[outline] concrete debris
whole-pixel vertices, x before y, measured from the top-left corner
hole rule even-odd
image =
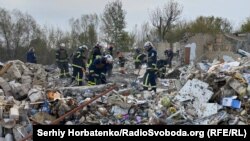
[[[67,96],[69,95],[73,96],[80,95],[84,95],[86,91],[87,92],[88,91],[89,92],[96,93],[101,92],[105,89],[108,88],[108,85],[99,85],[95,86],[88,86],[72,87],[61,87],[57,89],[62,92],[63,93],[65,93],[63,94]]]
[[[199,125],[217,125],[221,122],[230,120],[229,119],[229,115],[226,113],[228,112],[222,111],[219,112],[213,115],[203,118],[195,120],[192,124]]]
[[[204,72],[207,72],[211,66],[212,65],[205,62],[201,62],[203,63],[198,63],[199,66],[197,67]]]
[[[0,91],[0,96],[4,96],[4,92],[1,88]]]
[[[46,96],[45,97],[45,93],[41,86],[35,85],[37,86],[35,86],[28,92],[28,96],[31,102],[35,102],[44,100]]]
[[[211,97],[213,94],[213,92],[208,89],[209,84],[206,83],[196,79],[192,79],[194,80],[188,80],[188,81],[182,88],[179,92],[181,94],[176,96],[176,100],[182,102],[184,101],[196,99],[202,102],[208,102],[208,101]]]
[[[229,82],[229,86],[235,90],[238,94],[243,96],[244,95],[245,95],[247,91],[247,87],[241,83],[237,80],[233,79],[235,80],[233,80]]]
[[[112,106],[111,111],[112,114],[119,119],[123,118],[123,114],[124,115],[128,114],[128,110],[130,109],[124,109],[118,106]]]
[[[9,133],[5,135],[5,141],[14,141],[13,135]]]
[[[10,119],[19,120],[19,112],[18,107],[14,105],[11,109],[10,107],[10,116],[9,114]]]
[[[28,135],[28,130],[27,132],[26,126],[20,125],[18,125],[13,128],[14,139],[17,141],[21,140],[23,138]]]
[[[6,76],[8,76],[8,78],[10,81],[13,80],[20,79],[22,75],[23,67],[24,62],[23,64],[21,61],[17,60],[16,61],[13,61],[9,62],[13,64],[12,65],[8,70]]]
[[[0,76],[4,75],[12,65],[14,63],[7,63],[5,66],[4,64],[0,62]]]
[[[0,85],[3,90],[5,93],[5,95],[9,96],[11,92],[11,88],[8,82],[6,81],[1,77],[0,78]]]
[[[117,105],[123,108],[127,108],[131,107],[131,104],[127,103],[126,97],[121,95],[114,94],[114,95],[109,96],[107,100],[107,104],[113,105]]]
[[[60,71],[54,66],[44,66],[37,64],[27,64],[17,60],[8,62],[4,64],[13,64],[0,76],[0,128],[13,130],[10,134],[3,133],[3,137],[8,140],[20,140],[32,132],[32,124],[40,124],[44,125],[51,124],[76,125],[91,125],[95,124],[104,125],[126,125],[130,124],[139,125],[155,125],[162,124],[173,125],[177,124],[182,125],[244,125],[250,123],[250,63],[249,59],[243,59],[238,60],[224,54],[223,59],[216,59],[212,62],[205,60],[199,62],[192,60],[192,65],[178,66],[173,65],[173,68],[165,68],[162,76],[157,79],[157,92],[143,91],[143,76],[146,69],[145,64],[140,70],[134,71],[133,61],[127,61],[126,68],[126,73],[120,73],[118,66],[114,65],[113,72],[111,76],[107,78],[107,84],[94,86],[74,86],[71,82],[71,78],[59,78]],[[132,60],[132,55],[128,53],[127,59]],[[110,87],[114,87],[111,91]],[[109,90],[106,94],[102,94]]]
[[[40,112],[36,113],[33,117],[32,115],[31,120],[35,121],[37,123],[42,124],[42,125],[51,123],[52,121],[56,119],[54,116],[52,116],[49,114],[45,112]]]
[[[32,84],[32,77],[28,75],[23,75],[21,78],[21,83],[24,84]]]
[[[225,55],[223,55],[223,60],[226,62],[234,62],[235,61],[232,57]]]
[[[13,128],[16,124],[16,121],[14,119],[4,118],[6,119],[3,119],[0,121],[0,125],[5,128],[9,129]]]
[[[250,53],[247,52],[241,49],[237,49],[239,50],[237,52],[244,57],[250,57]]]

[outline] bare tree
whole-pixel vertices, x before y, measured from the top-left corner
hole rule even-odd
[[[136,25],[133,30],[133,34],[135,35],[134,39],[135,37],[135,46],[141,48],[139,47],[143,47],[144,43],[149,40],[152,41],[157,37],[157,34],[155,34],[155,30],[153,28],[150,24],[149,22],[145,22],[139,26]]]
[[[99,19],[97,15],[98,14],[90,14],[88,15],[82,15],[81,18],[77,19],[72,18],[69,22],[70,22],[71,28],[72,44],[74,47],[77,46],[84,44],[88,45],[89,46],[93,46],[97,41],[97,32],[99,24]]]
[[[3,41],[3,47],[6,47],[7,51],[7,52],[8,57],[11,57],[11,47],[12,47],[11,43],[12,33],[11,34],[13,26],[12,24],[11,17],[11,16],[9,12],[4,9],[0,8],[0,37]]]
[[[3,9],[0,9],[0,37],[5,42],[4,46],[6,47],[8,56],[11,60],[13,58],[17,55],[19,47],[26,47],[29,45],[30,41],[38,37],[40,31],[39,30],[38,26],[35,21],[30,15],[21,13],[19,10],[15,10],[11,12],[8,11]]]
[[[157,8],[150,14],[150,18],[152,25],[156,28],[158,35],[159,40],[161,41],[165,40],[167,32],[169,32],[171,29],[173,24],[179,19],[183,9],[181,5],[176,2],[175,2],[172,0],[171,0],[161,8]]]
[[[66,41],[65,39],[67,36],[66,32],[63,32],[60,28],[50,27],[44,27],[43,31],[45,35],[46,39],[45,39],[47,43],[47,46],[50,48],[55,48],[57,47],[59,43],[63,42],[67,44],[69,42],[68,40]],[[70,45],[66,46],[69,47],[69,46]]]
[[[13,54],[15,57],[17,54],[19,46],[20,47],[25,47],[29,46],[30,42],[34,39],[36,39],[39,35],[40,34],[36,32],[40,32],[37,25],[35,20],[30,15],[21,13],[19,10],[14,10],[13,13],[13,25],[14,23],[13,30],[13,45],[14,49]]]

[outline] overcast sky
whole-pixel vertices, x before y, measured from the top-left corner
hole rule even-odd
[[[0,7],[9,10],[18,9],[29,14],[33,16],[37,22],[41,25],[50,25],[57,26],[63,29],[69,29],[69,19],[73,17],[78,18],[83,14],[88,14],[95,13],[100,14],[103,12],[105,4],[109,1],[114,1],[112,0],[0,0]],[[174,0],[183,6],[182,19],[189,20],[194,20],[198,16],[216,16],[226,18],[232,23],[234,27],[239,27],[240,24],[245,21],[247,17],[250,17],[250,0]],[[156,7],[161,6],[170,0],[122,0],[124,8],[127,12],[126,18],[127,24],[127,29],[130,31],[135,24],[140,25],[144,22],[149,20],[149,12]]]

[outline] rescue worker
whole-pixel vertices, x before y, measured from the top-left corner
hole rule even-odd
[[[156,87],[156,74],[157,68],[156,64],[157,60],[157,53],[153,46],[153,44],[151,42],[147,41],[144,45],[144,49],[148,52],[147,59],[147,67],[146,71],[144,75],[143,82],[143,86],[144,90],[148,90],[149,88],[150,86],[152,91],[153,90],[156,94],[157,85]]]
[[[106,84],[106,80],[107,66],[109,62],[108,63],[107,58],[103,57],[101,58],[96,58],[92,64],[90,65],[89,69],[88,82],[88,86],[104,84]]]
[[[121,53],[123,52],[119,52],[118,50],[117,55],[119,61],[118,62],[120,66],[120,69],[119,69],[121,73],[125,74],[125,68],[124,68],[126,60],[123,54]]]
[[[167,65],[168,63],[170,69],[172,66],[172,61],[174,54],[171,48],[168,49],[164,52],[166,56],[167,60],[166,58],[167,62]]]
[[[109,54],[112,56],[113,56],[113,45],[110,45],[108,49]]]
[[[90,66],[96,58],[98,58],[102,57],[102,55],[101,48],[102,48],[100,44],[101,43],[97,43],[93,49],[91,55],[89,59],[88,66]]]
[[[106,72],[109,78],[112,74],[113,64],[113,57],[112,56],[108,54],[108,55],[103,56],[106,58],[106,71],[108,72]]]
[[[65,48],[65,44],[63,43],[62,42],[59,46],[59,48],[56,52],[56,62],[58,66],[60,69],[60,78],[69,77],[70,77],[69,71],[68,60],[69,62],[68,58],[68,54]]]
[[[33,47],[31,47],[27,53],[27,54],[26,58],[28,63],[37,63],[37,61],[35,51]]]
[[[161,60],[157,60],[157,70],[158,68],[157,74],[156,72],[157,77],[164,79],[166,74],[166,68],[167,64],[168,64],[166,59],[159,59]]]
[[[135,69],[140,69],[142,64],[144,63],[144,58],[147,56],[145,54],[141,53],[141,51],[137,48],[136,47],[135,60]]]
[[[82,86],[83,84],[83,75],[86,71],[86,62],[85,64],[86,58],[84,53],[88,50],[88,47],[85,45],[82,46],[78,47],[77,51],[73,54],[73,59],[72,64],[73,70],[72,83],[75,79],[77,82],[78,86]]]

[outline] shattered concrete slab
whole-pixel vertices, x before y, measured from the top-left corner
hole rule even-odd
[[[127,103],[127,98],[121,95],[114,94],[110,96],[109,96],[107,100],[108,105],[115,105],[119,106],[123,108],[130,108],[131,106],[131,104]]]
[[[219,70],[224,71],[229,71],[235,67],[238,67],[240,64],[241,63],[236,61],[234,62],[224,63],[221,67],[221,69]]]
[[[226,62],[235,62],[235,60],[233,59],[234,58],[226,55],[223,55],[223,60]]]
[[[192,124],[199,125],[218,125],[219,122],[225,121],[229,119],[229,117],[228,113],[224,111],[221,111],[219,112],[214,115],[212,115],[208,117],[202,118],[195,120],[194,121]]]
[[[37,85],[38,86],[33,86],[33,88],[28,92],[28,96],[31,102],[33,102],[42,101],[46,99],[45,93],[43,89],[41,88],[43,87],[41,87]]]
[[[19,124],[17,125],[13,128],[14,139],[17,141],[19,141],[24,137],[28,135],[27,128],[26,130],[25,126]]]
[[[84,86],[68,87],[61,87],[57,89],[62,92],[62,94],[63,92],[65,96],[70,95],[76,96],[78,95],[82,95],[80,94],[84,95],[86,91],[87,92],[88,91],[94,93],[94,94],[98,92],[101,92],[109,87],[109,85],[99,85],[95,86]]]
[[[219,105],[216,103],[202,103],[197,100],[195,100],[193,105],[195,108],[195,110],[199,118],[203,118],[206,117],[213,115],[217,113],[219,109]]]
[[[195,98],[202,102],[208,102],[208,101],[211,97],[213,94],[213,92],[208,89],[209,85],[209,84],[206,83],[196,79],[192,79],[194,80],[188,80],[188,81],[182,88],[179,92],[179,95],[176,96],[176,100],[181,102],[194,99]]]
[[[240,95],[245,95],[247,90],[247,89],[248,88],[243,85],[238,81],[234,79],[235,80],[231,80],[229,83],[230,87],[231,87]]]
[[[199,66],[198,66],[200,70],[205,71],[203,72],[207,72],[211,66],[212,65],[210,65],[206,63],[198,63]]]
[[[32,77],[29,75],[22,75],[21,79],[21,83],[24,84],[32,84]]]
[[[175,97],[175,101],[181,102],[188,101],[192,101],[194,102],[190,103],[194,108],[196,113],[199,118],[202,118],[216,114],[218,111],[218,104],[216,103],[208,103],[208,102],[213,95],[213,92],[208,89],[209,85],[209,84],[206,83],[196,79],[194,79],[188,81],[179,92],[179,93],[180,94]]]
[[[0,85],[4,92],[6,96],[10,96],[11,94],[11,88],[8,82],[6,81],[1,77],[0,78]]]
[[[250,82],[250,74],[248,73],[243,73],[243,75],[245,79],[249,86]]]
[[[112,106],[111,113],[115,114],[113,115],[117,117],[118,116],[120,116],[128,114],[128,110],[130,110],[126,108],[122,108],[118,106]]]
[[[173,90],[178,91],[182,88],[182,84],[181,84],[180,80],[176,79],[158,79],[161,84],[169,90]]]
[[[4,92],[1,88],[0,91],[0,96],[4,96]]]

